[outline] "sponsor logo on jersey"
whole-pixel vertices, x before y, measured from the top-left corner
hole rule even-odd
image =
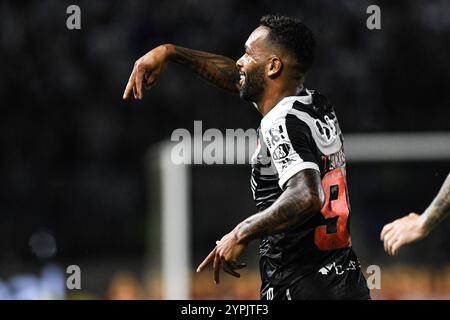
[[[328,275],[331,271],[332,273],[333,270],[336,275],[341,275],[345,273],[343,272],[349,271],[353,271],[359,269],[360,267],[359,261],[355,261],[351,260],[350,261],[347,266],[340,265],[333,261],[333,262],[328,264],[321,268],[317,271],[323,275]]]

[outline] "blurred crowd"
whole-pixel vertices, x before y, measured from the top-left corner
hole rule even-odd
[[[48,265],[42,271],[40,277],[27,274],[18,275],[7,281],[0,281],[0,299],[35,299],[104,300],[158,300],[164,298],[160,276],[156,276],[146,279],[132,272],[123,270],[113,273],[103,291],[97,292],[86,290],[65,290],[65,280],[61,269],[54,265]],[[429,299],[446,300],[450,299],[450,265],[439,268],[432,268],[428,267],[416,268],[406,265],[396,265],[382,269],[381,288],[371,290],[371,297],[375,300],[404,300]],[[241,279],[232,278],[224,274],[219,285],[213,284],[212,275],[208,272],[200,274],[193,274],[191,280],[192,284],[191,299],[224,299],[255,300],[259,299],[259,290],[260,282],[259,273],[254,270],[244,270]]]

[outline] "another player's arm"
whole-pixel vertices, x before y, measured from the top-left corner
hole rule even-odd
[[[410,213],[409,215],[396,220],[384,226],[380,236],[381,239],[384,243],[385,250],[391,255],[395,255],[402,246],[425,238],[450,212],[450,174],[449,174],[436,197],[422,215],[415,213]]]
[[[449,214],[450,210],[450,174],[449,174],[443,184],[437,196],[430,205],[421,216],[421,220],[423,221],[424,228],[428,234],[432,230]]]
[[[143,93],[142,89],[143,83],[148,88],[152,87],[156,82],[157,78],[166,66],[169,60],[184,66],[207,81],[223,89],[233,93],[239,93],[239,72],[235,61],[227,57],[219,55],[176,46],[171,44],[164,44],[153,49],[136,61],[128,82],[124,92],[123,98],[126,99],[133,93],[136,99],[143,99]]]
[[[239,224],[233,231],[238,243],[246,243],[251,240],[283,232],[287,230],[305,223],[314,215],[321,211],[324,201],[324,193],[322,188],[320,175],[318,171],[313,169],[306,169],[299,172],[289,179],[286,184],[286,188],[279,198],[269,207],[263,211],[251,216]]]

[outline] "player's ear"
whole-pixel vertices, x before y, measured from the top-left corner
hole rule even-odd
[[[283,64],[280,58],[276,56],[271,56],[269,59],[267,74],[268,77],[273,78],[279,76],[281,72],[283,65]]]

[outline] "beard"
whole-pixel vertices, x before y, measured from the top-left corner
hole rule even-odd
[[[264,65],[258,65],[254,70],[250,71],[245,74],[245,79],[240,89],[240,97],[245,100],[251,102],[258,102],[262,96],[266,85],[264,77]]]

